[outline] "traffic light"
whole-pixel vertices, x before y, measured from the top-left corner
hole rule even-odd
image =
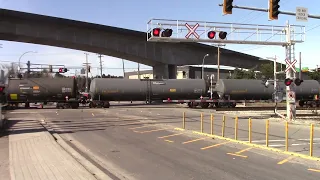
[[[295,84],[298,86],[300,86],[303,81],[302,79],[296,78],[295,80]]]
[[[272,20],[276,20],[278,19],[278,15],[280,14],[279,8],[280,8],[279,2],[281,1],[279,0],[269,0],[269,19]]]
[[[233,0],[224,0],[223,3],[223,14],[232,14],[233,4],[232,6]]]
[[[209,31],[207,36],[208,36],[209,39],[214,39],[216,34],[216,32],[214,31]]]
[[[225,39],[227,35],[227,32],[221,31],[219,33],[219,38],[221,39]]]
[[[88,72],[90,73],[91,66],[88,66]]]
[[[285,83],[286,86],[290,86],[292,84],[293,80],[289,78],[286,78],[284,83]]]
[[[160,33],[161,29],[159,28],[154,28],[152,32],[153,36],[159,37],[160,35]]]
[[[172,34],[173,30],[171,29],[166,29],[161,33],[161,37],[170,37]]]

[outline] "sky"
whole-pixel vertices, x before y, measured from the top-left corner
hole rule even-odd
[[[320,30],[320,20],[308,18],[308,22],[298,22],[294,16],[280,14],[278,20],[268,21],[268,13],[255,11],[238,9],[233,9],[233,15],[222,15],[222,7],[218,6],[223,0],[164,0],[160,1],[142,0],[92,0],[90,1],[68,0],[0,0],[0,7],[6,9],[21,11],[76,20],[129,29],[141,31],[146,31],[147,22],[152,18],[165,19],[198,21],[261,24],[274,25],[284,25],[288,20],[290,24],[303,25],[306,27],[306,41],[295,46],[297,58],[300,51],[302,54],[302,66],[313,68],[320,64],[320,59],[317,52],[319,48],[320,36],[316,35]],[[17,62],[20,56],[27,51],[33,51],[37,53],[27,53],[21,58],[21,62],[26,63],[29,59],[32,63],[47,64],[60,64],[79,69],[71,69],[69,73],[79,73],[82,65],[86,59],[85,52],[68,49],[40,45],[5,41],[0,41],[1,46],[0,51],[0,63],[13,62]],[[285,51],[283,47],[273,46],[249,45],[232,45],[228,44],[225,48],[249,54],[263,58],[277,56],[280,62],[284,62],[285,56]],[[297,7],[307,7],[309,14],[320,15],[319,7],[320,5],[320,0],[280,0],[280,10],[285,11],[295,12]],[[122,66],[122,60],[117,58],[104,55],[102,58],[104,67],[103,74],[123,75]],[[262,8],[268,8],[268,0],[234,0],[234,5]],[[95,76],[98,71],[99,59],[97,54],[89,52],[88,60],[92,65],[91,73]],[[137,70],[137,64],[129,60],[124,60],[125,72]],[[151,67],[141,65],[140,70],[151,69]]]

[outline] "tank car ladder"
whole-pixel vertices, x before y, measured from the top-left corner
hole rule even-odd
[[[147,82],[146,95],[146,104],[151,104],[151,91],[152,93],[151,80],[149,79],[147,79],[146,84]]]

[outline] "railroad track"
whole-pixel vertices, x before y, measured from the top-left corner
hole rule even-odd
[[[274,107],[237,107],[233,108],[215,108],[216,111],[273,111],[274,109]],[[296,110],[315,110],[316,108],[312,107],[314,108],[301,107],[297,107]],[[286,110],[286,107],[278,107],[277,110]],[[320,108],[318,108],[319,109],[320,111]]]

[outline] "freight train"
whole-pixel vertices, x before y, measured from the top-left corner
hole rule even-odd
[[[22,79],[18,78],[16,79],[9,79],[8,85],[6,86],[5,91],[6,97],[6,101],[10,106],[17,107],[19,103],[24,103],[26,108],[30,107],[30,103],[34,103],[43,102],[45,105],[49,102],[56,102],[58,108],[78,108],[81,97],[79,94],[76,80],[73,78],[28,78]]]
[[[268,86],[260,80],[238,79],[221,79],[217,81],[215,86],[212,91],[213,91],[212,100],[206,98],[202,98],[203,100],[194,101],[188,102],[188,106],[191,107],[202,106],[200,107],[205,108],[211,106],[222,107],[220,106],[235,107],[237,102],[250,101],[250,100],[257,101],[271,101],[273,97],[274,89],[273,85]],[[319,99],[318,99],[320,91],[320,85],[318,81],[314,80],[306,80],[299,86],[295,86],[296,98],[298,100],[301,107],[306,105],[311,106],[315,106],[319,107],[320,103]],[[278,83],[278,91],[282,92],[282,94],[286,95],[286,87],[283,80]],[[183,100],[178,100],[178,102],[183,102]],[[216,100],[221,100],[220,102]]]
[[[162,101],[183,103],[187,102],[189,107],[193,107],[200,106],[204,108],[211,106],[221,107],[222,106],[235,107],[237,102],[243,100],[268,100],[272,99],[273,90],[273,86],[267,87],[259,80],[231,79],[219,79],[212,91],[212,99],[210,99],[211,94],[207,92],[211,86],[203,79],[169,79],[165,80],[143,79],[123,79],[101,78],[96,78],[91,81],[89,94],[85,97],[78,92],[76,79],[72,78],[27,78],[25,79],[10,79],[5,92],[8,104],[14,105],[20,103],[25,103],[26,107],[29,107],[29,103],[48,102],[57,102],[57,108],[78,108],[80,103],[89,103],[89,108],[95,108],[99,107],[110,108],[110,101],[144,101],[149,102],[158,100]],[[300,106],[309,105],[320,106],[320,101],[313,99],[315,95],[319,96],[320,86],[318,81],[312,80],[305,80],[301,85],[296,87],[296,97],[299,101]],[[285,91],[285,84],[280,82],[279,85],[281,90]]]

